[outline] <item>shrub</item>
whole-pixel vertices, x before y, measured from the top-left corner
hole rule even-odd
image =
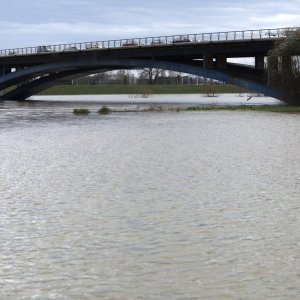
[[[111,110],[107,107],[104,105],[103,107],[98,110],[98,114],[104,114],[102,115],[109,114],[111,113]]]
[[[75,109],[73,110],[73,114],[78,115],[87,115],[91,112],[87,109],[83,108],[78,108],[80,109]]]

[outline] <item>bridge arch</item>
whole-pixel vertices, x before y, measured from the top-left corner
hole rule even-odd
[[[249,80],[240,76],[237,78],[229,73],[223,71],[203,68],[196,59],[185,62],[177,62],[153,59],[109,59],[103,60],[96,57],[91,58],[71,59],[67,61],[48,64],[43,64],[34,66],[11,73],[0,77],[0,89],[6,88],[12,85],[22,84],[11,92],[2,96],[1,99],[10,100],[23,100],[55,84],[56,80],[64,78],[69,78],[81,76],[84,74],[98,71],[118,69],[153,68],[157,68],[199,76],[216,80],[228,83],[264,94],[265,95],[280,99],[280,96],[277,90],[261,83]]]

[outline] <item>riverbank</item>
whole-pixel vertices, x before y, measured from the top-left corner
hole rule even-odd
[[[228,93],[245,93],[250,92],[242,88],[233,85],[227,84],[221,84],[217,85],[58,85],[50,88],[40,93],[39,95],[111,95],[116,94],[141,95],[146,98],[150,95],[155,94],[208,94],[208,95]]]
[[[204,106],[193,106],[180,109],[180,111],[197,111],[218,110],[228,110],[232,111],[236,110],[249,111],[260,111],[281,112],[300,113],[300,106],[284,105],[235,105],[237,106],[229,105],[213,105],[211,106],[208,105]]]
[[[300,106],[280,105],[220,105],[207,105],[191,106],[187,106],[163,105],[153,104],[151,105],[135,105],[129,106],[111,105],[107,105],[99,106],[99,108],[91,107],[88,105],[82,105],[74,109],[73,113],[77,115],[88,115],[89,113],[98,112],[98,114],[100,110],[104,110],[107,112],[105,114],[115,113],[119,113],[124,112],[124,113],[133,112],[139,113],[144,112],[174,112],[181,113],[179,112],[208,111],[258,111],[267,112],[290,113],[300,113]]]

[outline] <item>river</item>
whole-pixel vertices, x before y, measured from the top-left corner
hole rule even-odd
[[[117,112],[100,117],[95,111],[101,106],[97,103],[85,104],[92,110],[89,116],[74,116],[71,109],[79,104],[38,102],[23,103],[3,102],[0,106],[0,154],[1,158],[0,179],[0,299],[299,299],[300,291],[300,201],[300,116],[296,114],[248,111],[148,112]]]

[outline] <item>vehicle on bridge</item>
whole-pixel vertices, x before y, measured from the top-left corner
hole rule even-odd
[[[127,47],[138,46],[139,44],[133,39],[129,40],[126,40],[123,44],[122,42],[122,47]]]
[[[63,49],[64,52],[78,51],[78,48],[75,46],[69,46]]]
[[[100,48],[97,42],[89,42],[91,43],[86,43],[86,49],[96,49],[101,48],[101,46]]]
[[[189,43],[193,41],[187,36],[178,36],[180,37],[175,37],[173,41],[173,45],[175,43]]]
[[[153,45],[157,45],[164,44],[166,43],[162,40],[164,39],[158,38],[154,39],[153,39],[150,44]]]
[[[17,55],[18,54],[17,51],[13,50],[9,50],[8,55]]]
[[[53,51],[50,46],[38,46],[37,49],[37,53],[42,53],[53,52]]]
[[[268,36],[269,38],[273,37],[277,37],[277,34],[269,32],[264,34],[266,35],[264,36]]]

